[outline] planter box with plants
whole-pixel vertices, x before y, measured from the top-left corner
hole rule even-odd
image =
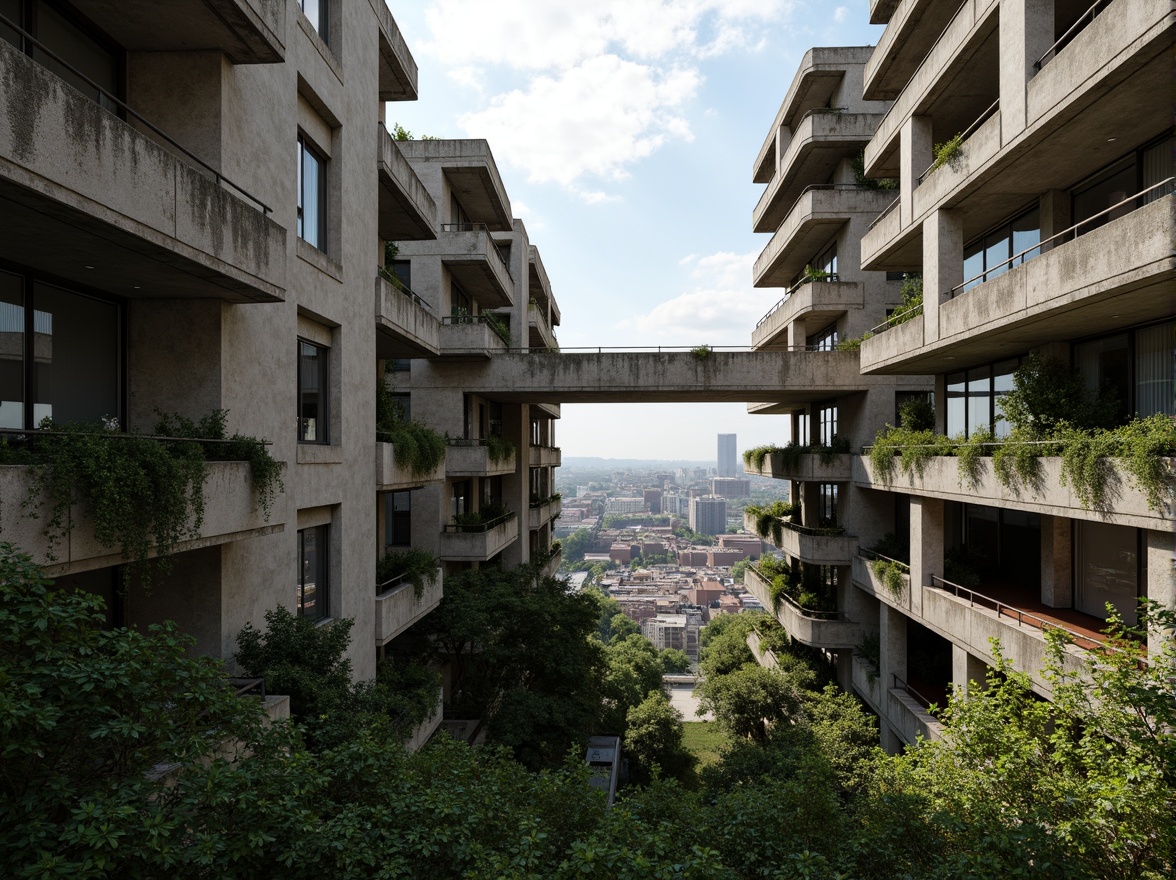
[[[761,447],[744,452],[745,472],[771,478],[792,481],[844,482],[852,479],[852,464],[848,443],[838,443],[830,447],[789,445],[785,447]]]
[[[443,573],[436,558],[429,554],[416,550],[389,553],[378,563],[375,605],[375,645],[380,647],[407,629],[438,606],[443,596]]]
[[[554,576],[560,567],[563,561],[562,546],[559,541],[555,541],[552,545],[549,557],[542,568],[542,572],[543,576]]]
[[[408,462],[402,463],[406,444],[402,441],[399,445],[393,442],[377,441],[375,450],[376,460],[376,478],[378,491],[390,491],[418,487],[426,484],[443,482],[446,474],[446,460],[444,456],[429,469],[428,462]]]
[[[811,528],[795,524],[788,519],[776,520],[766,532],[759,529],[762,524],[754,513],[745,513],[744,528],[756,533],[790,556],[812,565],[848,565],[857,546],[857,537],[846,534],[841,528]]]
[[[539,529],[542,525],[552,520],[560,514],[562,507],[561,497],[557,494],[545,499],[532,502],[529,511],[529,529],[534,530]]]
[[[486,358],[506,351],[510,345],[491,324],[479,316],[457,316],[444,318],[440,327],[439,344],[441,356],[463,357],[471,359]]]
[[[772,585],[761,571],[749,565],[745,571],[745,585],[774,615],[791,637],[808,646],[830,650],[843,650],[852,648],[860,642],[863,634],[861,626],[855,622],[848,620],[839,612],[814,611],[804,608],[784,591],[774,591]]]
[[[62,424],[0,440],[0,533],[55,575],[128,563],[146,580],[166,559],[147,566],[149,559],[284,530],[278,515],[282,465],[271,458],[262,442],[238,435],[226,437],[224,410],[197,422],[163,414],[152,435],[119,433],[116,425]]]
[[[513,511],[491,517],[481,514],[465,514],[459,521],[447,525],[440,539],[439,557],[446,561],[488,561],[515,541],[519,534],[519,519]]]
[[[447,477],[486,477],[514,473],[517,456],[515,448],[507,439],[497,436],[492,436],[483,440],[469,440],[458,438],[447,438],[445,472]]]

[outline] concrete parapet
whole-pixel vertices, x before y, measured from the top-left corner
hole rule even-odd
[[[397,464],[395,458],[395,448],[393,443],[377,441],[375,445],[376,489],[381,492],[402,490],[419,487],[427,484],[443,482],[446,476],[447,461],[443,461],[430,472],[423,474],[415,474],[408,469]]]
[[[440,536],[438,556],[445,561],[487,561],[500,553],[516,540],[519,534],[519,522],[516,515],[483,531],[445,531]]]
[[[515,473],[518,455],[516,451],[501,461],[492,461],[490,457],[488,447],[471,441],[470,445],[449,445],[446,452],[445,473],[446,478],[487,477]]]
[[[435,201],[387,130],[382,125],[377,127],[377,175],[379,186],[378,230],[381,238],[390,241],[433,239],[437,238],[437,209]]]
[[[380,647],[399,635],[437,607],[443,598],[443,573],[438,571],[436,581],[432,584],[425,583],[418,598],[415,584],[404,583],[375,597],[375,646]]]

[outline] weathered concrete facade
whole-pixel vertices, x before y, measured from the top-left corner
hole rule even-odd
[[[1036,351],[1079,369],[1091,388],[1114,387],[1125,418],[1176,413],[1170,366],[1176,344],[1176,184],[1169,106],[1153,97],[1169,89],[1176,34],[1169,3],[1120,0],[1096,7],[1064,0],[967,0],[957,3],[872,2],[870,20],[887,25],[876,48],[811,51],[754,166],[754,179],[770,185],[752,219],[758,231],[769,217],[781,222],[756,268],[756,283],[788,282],[840,220],[854,269],[866,277],[912,273],[923,278],[923,306],[909,321],[879,328],[861,343],[860,370],[868,375],[923,376],[934,393],[936,431],[950,435],[999,426],[1000,400],[1022,358]],[[1098,640],[1110,604],[1132,621],[1139,598],[1174,604],[1172,498],[1151,504],[1121,466],[1109,466],[1107,498],[1096,506],[1062,480],[1060,458],[1043,458],[1037,478],[1007,486],[997,479],[990,458],[968,475],[955,458],[934,458],[914,471],[878,475],[865,454],[852,461],[768,458],[762,472],[782,479],[843,480],[860,531],[844,611],[867,634],[877,631],[877,655],[853,657],[852,687],[879,716],[888,749],[937,732],[924,704],[943,700],[950,688],[982,687],[994,637],[1014,664],[1029,671],[1035,690],[1048,698],[1050,683],[1041,676],[1046,628],[1066,628],[1074,639],[1065,663],[1075,671]],[[780,156],[781,131],[818,58],[845,56],[863,50],[859,100],[881,106],[864,152],[862,174],[897,179],[896,198],[857,223],[835,175],[782,212],[771,213],[771,155]],[[805,277],[755,331],[756,346],[792,345],[812,328],[791,329],[804,310],[826,319],[870,308],[871,291],[847,287],[841,264],[836,279]],[[909,550],[909,566],[876,565],[869,547],[885,531]],[[893,416],[868,405],[852,441],[858,450]],[[815,621],[798,622],[792,607],[781,618],[811,640]]]

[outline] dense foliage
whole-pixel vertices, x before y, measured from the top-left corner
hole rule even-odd
[[[376,437],[379,441],[393,444],[393,454],[396,466],[407,469],[413,476],[421,476],[432,473],[446,460],[446,445],[444,437],[429,427],[405,418],[403,408],[393,396],[385,381],[380,376],[377,380],[376,409]]]
[[[376,571],[376,583],[377,587],[397,579],[414,586],[416,597],[420,598],[426,585],[434,585],[438,578],[440,567],[439,560],[434,555],[420,549],[408,548],[406,549],[389,551],[378,561]]]

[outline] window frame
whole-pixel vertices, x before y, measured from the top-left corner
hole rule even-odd
[[[315,624],[330,618],[331,585],[330,580],[330,524],[327,523],[298,530],[298,579],[297,616],[311,618]],[[307,576],[306,538],[307,533],[315,533],[314,614],[307,614],[306,594]]]
[[[327,178],[329,159],[323,151],[315,145],[313,141],[300,130],[297,137],[297,180],[296,233],[298,238],[325,254],[328,253],[329,240],[328,231],[329,214],[327,204]],[[318,229],[318,241],[312,241],[306,237],[305,220],[306,184],[304,170],[304,162],[307,155],[318,164],[317,206],[316,221]]]
[[[327,46],[331,46],[331,38],[330,17],[332,12],[331,5],[331,0],[298,0],[298,5],[301,13],[310,23],[313,29]],[[312,4],[317,9],[318,25],[315,20],[307,11],[307,7]]]
[[[303,337],[297,337],[297,365],[296,369],[297,397],[298,444],[307,445],[330,445],[331,439],[330,421],[331,417],[330,372],[330,360],[331,348]],[[321,359],[318,372],[320,412],[316,427],[321,426],[321,431],[316,431],[316,438],[311,440],[305,439],[305,419],[303,415],[304,387],[303,346],[309,346],[319,351]],[[322,437],[317,437],[320,432]]]

